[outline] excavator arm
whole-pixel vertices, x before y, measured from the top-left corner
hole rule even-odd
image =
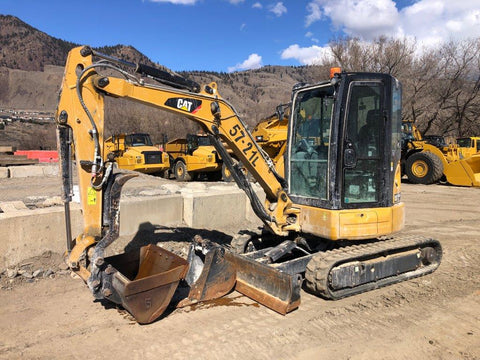
[[[284,190],[285,182],[276,172],[273,163],[255,141],[231,104],[220,96],[215,83],[203,86],[200,91],[196,92],[170,87],[176,84],[180,87],[189,87],[196,90],[199,86],[182,78],[169,75],[166,86],[150,85],[132,76],[120,69],[117,65],[125,65],[124,61],[117,60],[117,64],[111,62],[116,60],[96,52],[88,47],[72,49],[68,57],[57,114],[58,126],[69,127],[73,132],[73,141],[75,145],[75,156],[79,163],[78,174],[81,189],[88,189],[81,198],[85,221],[84,235],[100,236],[101,230],[102,191],[107,177],[112,173],[108,171],[110,164],[104,163],[105,156],[103,152],[104,122],[104,96],[124,98],[135,101],[186,117],[199,124],[212,139],[224,162],[232,167],[232,172],[240,188],[246,191],[255,212],[268,228],[278,235],[285,235],[290,230],[299,230],[294,220],[296,211]],[[260,202],[239,168],[234,169],[232,160],[222,143],[226,143],[241,162],[264,189],[267,201],[265,205]],[[162,81],[166,75],[153,68],[131,64],[137,72],[153,74]],[[103,76],[96,72],[102,69],[117,70],[123,77]],[[93,62],[93,56],[99,57],[103,61]]]
[[[273,163],[256,143],[233,107],[220,96],[215,83],[200,87],[195,83],[161,70],[113,58],[95,51],[88,47],[79,47],[70,51],[67,61],[56,115],[58,140],[63,178],[63,195],[66,211],[68,263],[86,282],[96,298],[105,298],[121,304],[134,314],[139,322],[149,322],[163,312],[178,284],[179,279],[189,279],[190,291],[189,296],[181,302],[182,306],[195,302],[219,297],[230,291],[238,279],[236,269],[247,267],[244,260],[228,253],[210,241],[197,238],[191,246],[188,264],[179,259],[165,269],[165,265],[157,260],[166,251],[158,248],[144,249],[132,259],[128,254],[123,260],[105,258],[105,249],[119,237],[119,214],[121,189],[125,182],[137,175],[114,170],[114,155],[104,154],[104,97],[123,98],[135,101],[183,116],[199,124],[209,136],[240,188],[244,190],[256,214],[270,231],[278,235],[287,235],[290,230],[300,230],[295,220],[298,210],[292,204],[285,191],[285,182],[276,172]],[[280,312],[286,312],[298,306],[299,292],[298,278],[275,273],[272,269],[264,268],[278,294],[265,296],[257,286],[244,285],[244,292]],[[137,277],[142,274],[150,278],[158,270],[157,298],[163,299],[153,307],[155,311],[145,310],[143,301],[131,303],[126,295],[129,287],[138,288],[137,281],[143,284],[145,279],[136,279],[134,273],[129,277],[114,269],[129,267],[133,260],[139,268]],[[72,240],[70,230],[70,216],[69,205],[72,195],[72,158],[75,158],[84,223],[84,232]],[[240,166],[235,164],[223,144],[227,144],[244,166],[265,190],[267,202],[262,203],[251,186]],[[143,79],[123,70],[126,66],[136,72],[159,81],[161,85],[146,84]],[[199,270],[193,267],[200,255],[204,264]],[[176,276],[168,282],[163,278],[174,270]],[[100,71],[117,73],[113,76],[100,75]],[[143,298],[149,292],[142,288]],[[169,253],[168,258],[176,258],[175,254]]]

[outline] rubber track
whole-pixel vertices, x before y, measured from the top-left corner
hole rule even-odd
[[[419,236],[411,235],[409,236],[396,237],[391,239],[368,244],[354,245],[317,254],[308,263],[305,275],[305,284],[308,290],[314,294],[325,298],[334,300],[368,291],[385,286],[428,274],[436,270],[440,263],[442,255],[442,251],[440,243],[436,240]],[[371,258],[375,255],[383,256],[388,253],[392,253],[393,250],[402,250],[406,251],[427,246],[433,247],[437,253],[437,260],[431,264],[421,267],[413,271],[406,272],[393,277],[389,277],[357,286],[358,287],[336,290],[332,290],[329,286],[329,275],[331,270],[335,267],[343,263]]]

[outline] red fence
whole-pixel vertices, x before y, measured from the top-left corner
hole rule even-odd
[[[56,151],[44,150],[19,150],[14,152],[15,155],[26,155],[28,159],[37,159],[41,163],[47,163],[58,162],[58,152]]]

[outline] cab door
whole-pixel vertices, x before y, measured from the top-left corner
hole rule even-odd
[[[384,206],[386,177],[388,176],[388,164],[390,153],[390,148],[389,144],[391,140],[386,130],[388,113],[386,104],[385,83],[379,79],[370,81],[362,80],[358,81],[352,80],[348,85],[347,96],[345,105],[343,137],[344,146],[342,160],[343,172],[340,180],[342,184],[341,200],[342,208],[351,208]]]

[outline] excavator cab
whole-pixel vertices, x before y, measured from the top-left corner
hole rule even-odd
[[[337,81],[330,81],[315,85],[298,88],[294,94],[289,133],[287,158],[288,194],[294,203],[310,209],[314,208],[328,216],[329,211],[343,209],[362,209],[362,214],[366,208],[390,208],[401,201],[394,188],[394,179],[401,156],[399,142],[401,138],[401,85],[395,78],[383,74],[357,73],[349,74],[337,74]],[[334,240],[342,234],[335,235],[336,226],[332,226],[331,232],[328,228],[324,232],[327,237]],[[363,234],[370,237],[382,235],[380,228],[373,232],[373,230]],[[392,216],[392,227],[400,227]]]

